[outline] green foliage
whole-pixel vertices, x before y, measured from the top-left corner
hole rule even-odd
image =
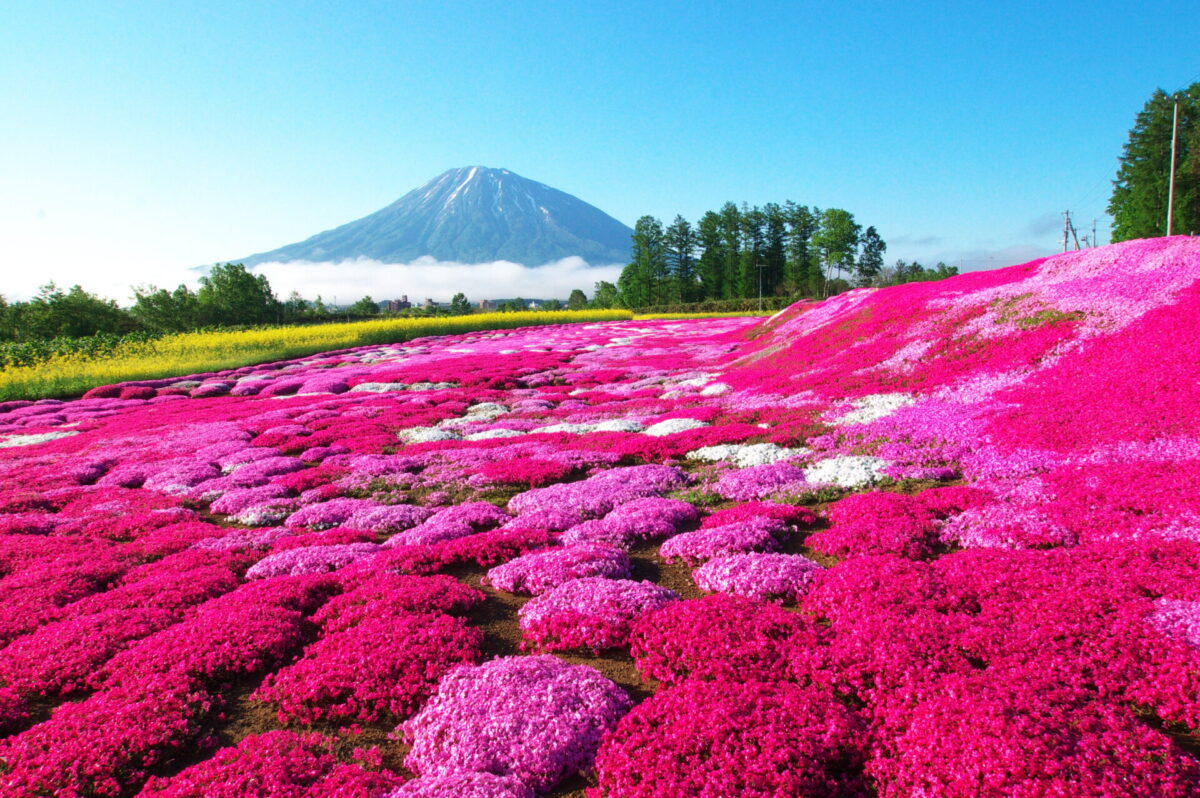
[[[855,220],[852,214],[842,209],[828,208],[822,213],[819,228],[813,236],[812,245],[817,252],[824,267],[826,276],[836,269],[838,279],[842,277],[843,270],[853,270],[855,263],[855,254],[859,241],[861,227]],[[828,289],[826,293],[837,293]]]
[[[848,289],[853,276],[861,285],[879,281],[886,244],[873,226],[864,234],[851,213],[837,208],[823,210],[790,202],[768,203],[761,207],[726,203],[718,210],[705,212],[694,227],[680,215],[665,230],[659,220],[648,216],[639,219],[633,238],[634,255],[617,282],[620,306],[641,310],[653,308],[655,312],[691,312],[677,308],[691,303],[764,297],[763,308],[775,306],[768,297],[787,297],[785,305],[803,297],[818,297]],[[857,253],[862,244],[861,264]]]
[[[652,216],[643,216],[636,221],[632,238],[632,257],[630,263],[623,269],[618,281],[620,303],[628,309],[670,300],[670,275],[666,237],[661,222]]]
[[[76,355],[91,358],[107,357],[118,351],[134,351],[139,345],[146,344],[158,337],[155,333],[138,331],[121,335],[103,332],[84,337],[60,337],[0,343],[0,369],[35,365],[59,356]]]
[[[704,488],[691,488],[674,491],[668,494],[669,498],[684,501],[698,507],[712,507],[720,504],[724,501],[720,495]]]
[[[939,261],[933,268],[926,268],[916,261],[907,263],[901,259],[891,268],[884,267],[874,281],[875,285],[883,286],[896,285],[913,282],[922,282],[942,280],[958,274],[958,267],[950,267]]]
[[[1123,150],[1107,210],[1113,219],[1111,239],[1116,241],[1165,235],[1169,182],[1171,143],[1175,98],[1157,88],[1137,116]],[[1179,126],[1174,213],[1174,233],[1193,234],[1200,232],[1200,81],[1179,92]]]
[[[665,241],[670,279],[668,301],[679,302],[690,302],[697,298],[698,291],[695,254],[697,240],[696,233],[689,222],[679,214],[665,232]]]
[[[879,235],[875,227],[869,226],[861,238],[861,250],[856,269],[856,274],[860,285],[869,285],[881,274],[883,267],[883,254],[888,247]]]
[[[207,276],[200,278],[200,288],[197,294],[200,322],[206,325],[254,325],[280,321],[282,316],[282,306],[272,292],[265,275],[253,275],[241,264],[226,263],[222,265],[214,265]]]
[[[588,305],[588,301],[585,293],[579,289],[573,289],[570,294],[567,301],[567,309],[572,310],[580,310],[585,309]]]
[[[608,309],[618,307],[620,298],[617,286],[607,281],[599,281],[594,284],[593,298],[589,306],[594,309]]]
[[[9,340],[28,341],[58,338],[88,337],[101,333],[119,335],[133,331],[138,324],[112,300],[104,299],[88,292],[76,285],[65,292],[52,282],[41,287],[37,295],[30,301],[2,305],[3,320],[0,325]]]
[[[199,326],[199,305],[197,296],[185,285],[180,284],[173,292],[151,286],[147,288],[134,288],[135,302],[129,313],[145,330],[156,332],[182,332],[195,329]]]
[[[379,310],[378,304],[368,295],[359,300],[350,306],[346,311],[351,315],[357,317],[365,317],[377,315]]]
[[[742,299],[710,299],[688,303],[670,303],[639,308],[639,313],[648,314],[707,313],[736,313],[757,311],[759,307],[758,298],[746,298]],[[763,310],[770,312],[780,310],[792,304],[795,299],[785,296],[768,296],[763,299]]]
[[[452,297],[449,308],[451,315],[465,315],[471,313],[472,309],[470,303],[464,293],[459,292]]]

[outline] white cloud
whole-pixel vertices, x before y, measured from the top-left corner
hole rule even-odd
[[[297,262],[257,264],[252,271],[266,275],[277,296],[284,298],[294,290],[310,300],[320,294],[325,301],[344,304],[368,295],[378,301],[407,295],[410,301],[420,302],[428,298],[447,303],[455,293],[462,292],[471,300],[520,297],[565,300],[573,289],[582,289],[590,298],[596,281],[616,282],[622,265],[591,266],[581,258],[574,256],[540,266],[530,267],[507,261],[473,264],[439,261],[425,256],[407,264],[394,264],[365,259],[336,262]]]

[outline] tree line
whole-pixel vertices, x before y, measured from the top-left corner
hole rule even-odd
[[[1179,104],[1175,189],[1173,208],[1173,233],[1178,234],[1200,235],[1200,81],[1171,96],[1157,88],[1137,116],[1123,149],[1107,210],[1113,220],[1111,238],[1113,242],[1165,235],[1169,192],[1171,148],[1176,99]]]
[[[28,301],[9,302],[0,294],[0,341],[20,344],[65,339],[98,338],[97,346],[111,345],[114,337],[142,337],[215,328],[318,323],[370,318],[381,314],[380,305],[367,295],[347,307],[329,307],[320,296],[310,302],[294,291],[285,299],[278,299],[265,275],[254,275],[241,264],[226,263],[213,266],[195,290],[183,284],[172,290],[151,286],[133,288],[134,304],[126,309],[77,285],[65,290],[52,282],[45,285]],[[446,306],[411,308],[387,314],[394,316],[466,315],[477,311],[461,291]],[[615,306],[615,298],[609,305],[598,305],[577,288],[565,302],[554,300],[541,304],[540,309],[549,310]],[[527,300],[519,298],[499,304],[498,311],[521,311],[529,309]]]
[[[887,245],[874,226],[863,228],[849,211],[837,208],[820,209],[790,202],[768,203],[761,207],[727,202],[719,210],[706,212],[695,225],[679,214],[669,226],[649,214],[636,221],[632,238],[632,255],[615,286],[616,302],[634,308],[762,297],[818,298],[838,293],[850,287],[938,279],[958,272],[940,263],[932,269],[900,261],[890,269],[883,263]]]

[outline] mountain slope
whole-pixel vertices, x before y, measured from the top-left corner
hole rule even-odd
[[[449,170],[375,213],[296,243],[240,260],[247,265],[301,260],[326,261],[366,258],[392,263],[405,263],[427,255],[438,260],[475,263],[505,260],[535,266],[574,255],[596,265],[628,261],[632,230],[595,207],[561,191],[504,170],[475,166]]]

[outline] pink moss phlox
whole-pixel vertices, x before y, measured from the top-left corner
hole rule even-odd
[[[1139,722],[1131,712],[1094,701],[1086,692],[1076,692],[1034,672],[1013,674],[1001,671],[948,677],[940,682],[937,690],[918,704],[903,732],[887,743],[887,753],[870,765],[883,798],[928,794],[957,798],[969,796],[1029,798],[1046,795],[1165,796],[1195,796],[1200,767],[1164,734]]]
[[[669,562],[679,560],[695,565],[715,557],[758,551],[769,551],[777,549],[781,541],[789,537],[790,531],[786,523],[775,518],[756,516],[743,521],[736,521],[677,535],[664,542],[660,548],[660,555]]]
[[[675,685],[687,679],[776,680],[789,678],[790,663],[801,661],[809,663],[814,672],[818,667],[828,635],[809,618],[784,610],[776,605],[740,597],[717,594],[701,598],[675,602],[640,617],[634,625],[630,636],[632,656],[641,676]]]
[[[465,772],[461,773],[421,777],[410,781],[388,794],[385,798],[536,798],[535,792],[513,776],[500,776],[485,772]]]
[[[439,614],[413,613],[390,613],[367,618],[338,632],[330,631],[306,649],[301,659],[269,676],[253,696],[278,705],[280,722],[312,723],[320,720],[373,722],[385,717],[400,721],[415,711],[432,691],[438,678],[456,664],[478,660],[483,632],[466,626],[461,619]]]
[[[568,581],[585,577],[600,577],[623,580],[631,575],[631,562],[624,552],[612,546],[585,543],[532,552],[489,570],[485,581],[494,587],[512,593],[539,595]]]
[[[765,499],[773,495],[791,490],[801,490],[808,487],[803,469],[786,462],[779,462],[729,471],[720,476],[712,489],[723,498],[736,501],[752,501]]]
[[[823,692],[793,684],[769,681],[689,681],[654,694],[628,714],[605,740],[596,761],[598,786],[588,792],[589,798],[652,798],[670,796],[867,796],[868,792],[862,771],[867,749],[866,727],[863,721]]]
[[[98,693],[81,702],[64,704],[46,721],[0,742],[0,758],[5,762],[4,786],[12,795],[81,795],[116,796],[128,794],[146,779],[151,768],[172,751],[194,745],[213,706],[213,697],[170,675],[159,675]]]
[[[550,655],[499,658],[477,666],[459,666],[446,675],[425,707],[402,726],[404,738],[413,744],[405,765],[422,776],[444,776],[462,772],[485,772],[516,778],[533,790],[543,793],[567,778],[590,768],[603,735],[614,728],[633,703],[622,689],[590,667],[567,664]]]
[[[289,731],[271,731],[246,737],[237,746],[221,749],[212,758],[192,766],[171,778],[155,777],[149,782],[140,794],[146,798],[244,798],[248,796],[271,796],[275,798],[303,798],[314,794],[356,796],[363,798],[382,798],[400,781],[399,777],[383,772],[373,772],[356,765],[341,764],[334,754],[336,739],[315,733],[300,733]]]
[[[537,596],[522,606],[518,613],[519,624],[524,638],[533,648],[541,650],[568,650],[576,648],[587,648],[595,651],[627,645],[632,626],[638,617],[679,598],[679,594],[650,582],[598,577],[585,577],[568,581]]]
[[[421,576],[388,573],[352,574],[342,571],[339,575],[345,588],[344,592],[331,599],[313,615],[313,620],[326,634],[345,630],[367,618],[388,615],[420,613],[462,615],[484,600],[484,594],[447,575]]]
[[[755,552],[715,557],[696,569],[692,574],[697,586],[706,591],[721,592],[766,601],[795,604],[806,594],[816,572],[822,569],[820,565],[800,555]]]
[[[817,516],[813,511],[805,507],[767,502],[747,502],[712,512],[701,521],[701,528],[717,527],[727,523],[744,521],[751,518],[764,517],[777,519],[796,527],[807,526],[816,522]]]

